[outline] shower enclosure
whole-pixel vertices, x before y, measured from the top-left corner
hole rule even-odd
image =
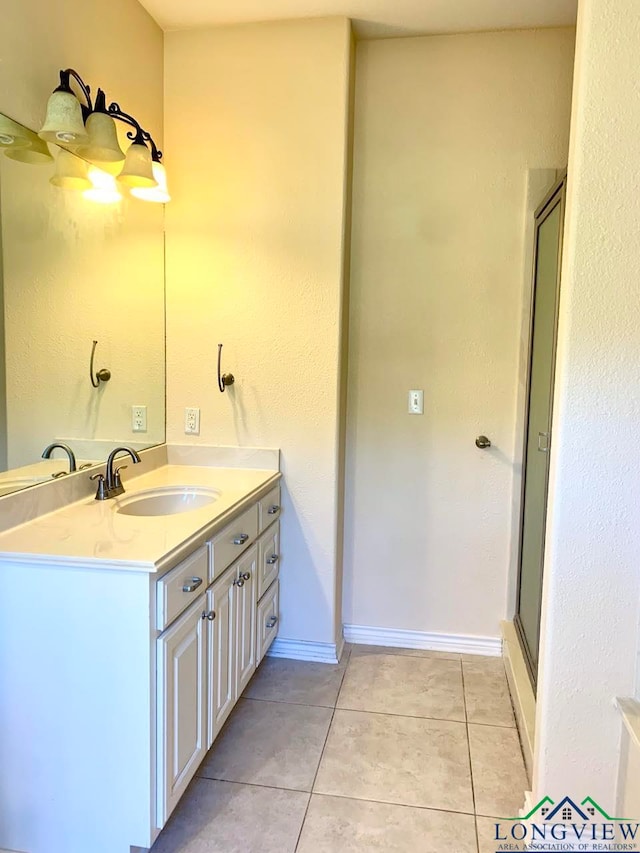
[[[535,244],[528,379],[528,392],[524,442],[518,589],[515,623],[534,689],[537,677],[543,578],[543,569],[550,447],[552,439],[552,410],[563,229],[566,175],[548,194],[535,213]]]

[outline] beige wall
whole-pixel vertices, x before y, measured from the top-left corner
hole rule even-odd
[[[44,447],[55,439],[67,439],[79,458],[102,459],[108,451],[104,445],[89,451],[84,441],[96,439],[141,446],[165,441],[164,322],[164,218],[162,206],[128,198],[108,206],[85,199],[80,192],[68,192],[49,184],[54,165],[34,167],[0,156],[0,229],[2,233],[0,263],[3,271],[6,366],[8,468],[39,462]],[[95,369],[110,368],[113,378],[94,390],[88,377],[92,340],[98,340]],[[132,432],[131,406],[147,405],[147,432]]]
[[[344,254],[350,28],[348,20],[337,18],[168,33],[166,40],[166,148],[171,167],[173,202],[167,209],[167,259],[169,440],[184,440],[184,406],[200,406],[202,443],[281,447],[285,485],[282,546],[281,638],[335,643],[339,475],[339,409],[340,328]],[[223,369],[235,373],[237,383],[222,396],[216,386],[217,343],[225,343]]]
[[[566,165],[574,40],[571,28],[388,40],[359,43],[357,54],[348,429],[344,620],[347,624],[450,634],[496,637],[506,614],[512,508],[518,484],[517,462],[521,451],[515,433],[525,254],[524,222],[529,171]],[[407,415],[407,392],[411,388],[425,389],[425,416]],[[491,451],[477,451],[473,440],[483,432],[494,442]]]
[[[0,32],[0,111],[34,129],[43,123],[48,96],[58,83],[60,68],[75,67],[95,92],[99,85],[106,90],[109,100],[117,100],[123,109],[134,114],[161,144],[163,123],[163,33],[136,0],[63,0],[55,4],[44,4],[35,0],[23,0],[3,5]],[[42,220],[49,215],[40,210],[39,232],[53,239],[66,227],[74,233],[74,216],[79,215],[83,230],[90,234],[99,260],[87,269],[79,263],[72,241],[81,237],[78,230],[66,241],[72,280],[81,267],[90,278],[99,267],[104,274],[112,273],[112,289],[132,295],[138,275],[147,283],[155,272],[161,277],[153,283],[153,295],[162,297],[162,211],[140,215],[153,224],[143,226],[154,247],[151,266],[147,252],[142,273],[135,263],[119,266],[116,273],[104,259],[120,232],[127,234],[131,219],[126,213],[93,209],[89,218],[59,200],[50,222]],[[57,323],[68,332],[75,330],[82,359],[82,374],[88,373],[88,360],[93,332],[106,343],[102,355],[109,358],[108,348],[113,340],[112,366],[119,361],[117,371],[122,379],[132,356],[140,354],[139,337],[123,351],[116,342],[140,332],[140,319],[145,317],[145,305],[139,305],[143,295],[139,289],[121,321],[91,305],[95,322],[91,330],[80,318],[81,306],[72,300],[65,317],[51,316],[49,335]],[[59,407],[61,387],[68,388],[63,376],[62,356],[72,355],[62,341],[64,334],[52,338],[53,349],[48,358],[58,357],[59,374],[54,371],[48,382],[37,361],[38,375],[28,377],[29,367],[23,354],[27,340],[15,341],[16,329],[8,327],[8,395],[26,392],[32,396],[36,387],[45,394],[42,405],[48,408],[56,393]],[[129,380],[117,412],[105,425],[106,432],[94,429],[104,400],[96,407],[96,395],[88,401],[73,387],[73,400],[66,399],[63,407],[74,407],[81,420],[66,435],[112,436],[131,421],[125,411],[131,403],[145,403],[144,399],[131,399]],[[44,285],[47,270],[43,270],[44,260],[31,246],[17,273],[29,282],[23,302],[13,291],[13,318],[26,323],[29,304],[53,296]],[[150,369],[154,382],[162,381],[162,349],[155,348],[152,358],[160,363]],[[9,423],[16,432],[30,430],[28,412]],[[43,342],[34,341],[38,356],[46,361]],[[131,244],[126,250],[127,261],[132,261],[135,251]],[[157,423],[153,425],[155,436],[163,434]],[[106,219],[102,233],[99,229],[99,217]],[[6,160],[4,180],[9,166],[19,166]],[[115,384],[105,392],[113,398]],[[39,409],[35,417],[41,425],[42,413]],[[15,250],[5,243],[5,251]],[[62,311],[59,298],[55,305]],[[5,221],[5,229],[14,227]],[[158,304],[152,310],[157,317]]]
[[[622,720],[612,701],[617,696],[637,696],[640,536],[640,457],[637,438],[640,419],[640,281],[638,165],[640,161],[640,102],[638,98],[637,60],[640,49],[640,19],[636,0],[581,0],[579,15],[556,372],[537,715],[534,794],[589,793],[611,814],[616,812],[616,786]]]

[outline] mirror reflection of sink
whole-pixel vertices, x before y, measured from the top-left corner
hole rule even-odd
[[[214,489],[196,486],[172,486],[167,487],[145,490],[119,500],[114,508],[116,512],[126,515],[144,517],[152,517],[172,515],[200,509],[216,501],[220,497],[220,492]]]
[[[0,479],[0,497],[11,493],[45,481],[50,478],[36,477],[14,477],[10,478]]]

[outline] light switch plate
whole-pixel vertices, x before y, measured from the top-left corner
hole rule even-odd
[[[424,412],[424,394],[423,390],[410,390],[408,396],[408,410],[409,414],[417,414],[422,415]]]

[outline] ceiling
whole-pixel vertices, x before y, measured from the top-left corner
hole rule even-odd
[[[142,4],[165,30],[202,26],[339,15],[353,19],[358,37],[369,38],[464,32],[488,30],[561,26],[575,24],[578,0],[141,0]]]

